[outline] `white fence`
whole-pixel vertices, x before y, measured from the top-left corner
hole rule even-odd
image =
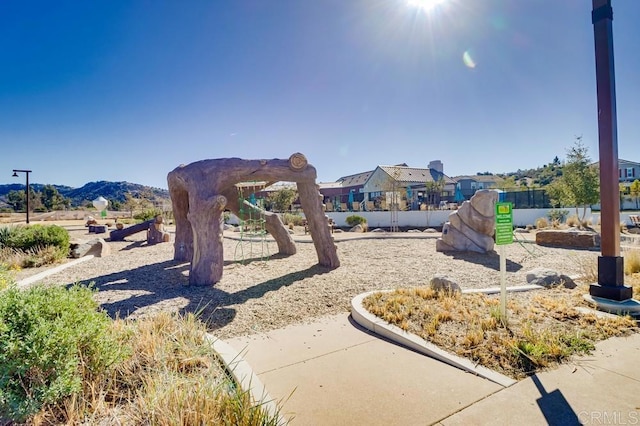
[[[450,210],[433,210],[429,211],[401,211],[397,212],[397,226],[402,227],[415,227],[417,228],[440,227],[448,220],[448,216],[454,212]],[[333,219],[337,226],[342,227],[348,227],[346,220],[346,216],[355,215],[365,217],[369,228],[388,228],[391,224],[391,212],[387,211],[379,211],[365,212],[330,212],[326,214]],[[548,214],[551,209],[514,209],[513,214],[514,226],[520,227],[524,227],[528,225],[534,225],[538,218],[548,218]],[[600,217],[600,212],[594,212],[588,208],[584,217],[594,225],[599,223]],[[628,216],[639,212],[624,212],[620,214],[620,222],[629,225],[633,225]],[[569,215],[575,214],[575,208],[567,208]],[[578,211],[582,216],[582,207]]]

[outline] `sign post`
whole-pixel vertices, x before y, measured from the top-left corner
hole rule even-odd
[[[512,203],[508,202],[498,202],[496,205],[496,228],[495,237],[496,243],[499,247],[500,261],[501,300],[501,314],[504,319],[506,319],[506,259],[504,246],[513,242],[513,220]]]

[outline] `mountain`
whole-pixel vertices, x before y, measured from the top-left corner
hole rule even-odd
[[[79,188],[74,188],[67,186],[53,185],[58,191],[63,196],[71,199],[72,206],[81,206],[101,196],[108,200],[124,202],[126,193],[130,193],[135,197],[143,197],[152,201],[170,200],[169,191],[165,189],[151,187],[133,183],[125,182],[117,182],[99,181],[97,182],[90,182]],[[0,184],[0,197],[4,198],[10,191],[25,190],[25,184]],[[35,191],[40,192],[45,185],[34,183],[29,186]]]

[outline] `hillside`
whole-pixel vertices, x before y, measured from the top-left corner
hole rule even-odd
[[[75,188],[59,185],[53,185],[62,196],[71,199],[72,206],[81,206],[101,196],[108,200],[124,202],[126,193],[130,193],[135,197],[143,196],[152,201],[169,200],[169,193],[167,189],[156,188],[128,182],[117,182],[99,181],[97,182],[90,182],[79,188]],[[10,191],[25,190],[25,184],[0,184],[0,198],[4,198]],[[41,191],[45,184],[34,183],[29,186],[35,191]]]

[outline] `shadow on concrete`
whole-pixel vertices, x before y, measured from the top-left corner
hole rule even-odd
[[[577,425],[581,423],[578,417],[560,390],[558,389],[548,393],[536,375],[530,377],[542,396],[536,400],[537,404],[545,418],[548,425]]]

